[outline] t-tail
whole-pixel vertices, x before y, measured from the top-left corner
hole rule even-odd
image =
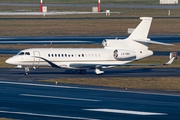
[[[142,20],[140,23],[135,29],[132,33],[132,34],[127,38],[132,40],[135,39],[147,39],[147,38],[150,28],[152,20],[152,17],[143,17],[139,18]]]
[[[138,50],[148,50],[148,47],[149,43],[155,44],[166,45],[171,45],[173,44],[169,44],[160,42],[153,41],[148,38],[148,36],[151,24],[153,18],[151,17],[141,17],[140,19],[142,20],[132,33],[131,32],[130,36],[125,39],[122,40],[117,38],[115,39],[107,39],[102,42],[104,43],[102,43],[105,48],[112,48],[110,49],[116,48],[125,49],[129,48],[127,49]]]
[[[156,44],[167,45],[172,45],[170,44],[159,42],[153,41],[148,38],[148,36],[152,20],[152,17],[142,17],[140,18],[142,21],[140,23],[131,34],[126,40],[127,40],[129,45],[130,45],[131,48],[138,49],[148,49],[149,42],[150,43]]]

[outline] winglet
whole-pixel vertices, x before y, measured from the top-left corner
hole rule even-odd
[[[171,52],[170,55],[170,60],[166,63],[162,65],[168,65],[172,64],[172,63],[176,58],[177,60],[178,53],[176,52]]]
[[[168,65],[172,64],[173,60],[174,62],[175,57],[173,57],[166,63],[162,65]]]

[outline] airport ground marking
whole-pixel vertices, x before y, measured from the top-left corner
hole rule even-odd
[[[43,114],[31,113],[25,112],[21,112],[7,111],[0,111],[0,113],[12,114],[23,115],[37,116],[42,117],[58,118],[72,119],[79,120],[101,120],[99,119],[87,118],[79,117],[65,116],[55,115]]]
[[[52,87],[56,88],[54,87],[59,88],[72,88],[77,89],[80,87],[66,86],[53,85],[43,84],[38,84],[30,83],[26,83],[20,82],[22,83],[18,82],[10,82],[0,81],[0,83],[7,84],[21,85],[32,86],[46,87]]]
[[[40,95],[26,94],[19,94],[22,96],[35,97],[44,98],[48,98],[61,99],[72,100],[83,101],[96,102],[100,102],[101,100],[88,99],[78,98],[74,98],[64,97],[50,96]]]
[[[111,109],[83,109],[89,111],[103,112],[114,113],[125,114],[140,115],[145,115],[143,116],[148,115],[169,115],[165,113],[159,113],[149,112],[135,111],[129,110],[125,110]]]

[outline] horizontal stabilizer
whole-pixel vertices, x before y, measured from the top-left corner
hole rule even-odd
[[[144,40],[142,39],[138,40],[133,40],[141,43],[147,43],[156,44],[163,45],[172,46],[174,44],[170,44],[161,42],[153,41],[149,39]]]

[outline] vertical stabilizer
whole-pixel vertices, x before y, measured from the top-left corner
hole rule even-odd
[[[140,23],[131,34],[127,39],[128,40],[128,44],[132,47],[130,48],[139,49],[148,49],[148,43],[141,43],[134,40],[138,40],[145,41],[149,40],[147,37],[149,32],[152,20],[152,17],[142,17],[140,18],[142,21]]]
[[[142,20],[140,24],[139,24],[128,38],[129,39],[146,39],[148,35],[150,28],[152,20],[152,17],[141,17],[140,19]]]

